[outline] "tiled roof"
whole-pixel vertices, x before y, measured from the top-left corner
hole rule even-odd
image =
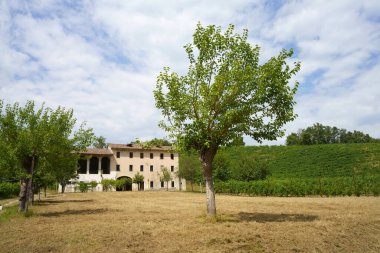
[[[144,147],[140,145],[136,144],[108,144],[108,146],[112,149],[119,149],[136,150],[150,150],[167,151],[174,151],[172,147],[173,146],[158,146]]]
[[[80,152],[81,154],[86,155],[113,155],[113,154],[109,149],[105,148],[100,149],[96,148],[87,148],[87,150],[85,151]]]

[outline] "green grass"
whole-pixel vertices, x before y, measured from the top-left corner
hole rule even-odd
[[[380,143],[368,143],[366,144],[338,144],[299,146],[261,146],[233,147],[220,150],[218,154],[225,156],[230,160],[231,168],[238,169],[238,163],[242,157],[248,156],[252,156],[267,162],[271,173],[271,178],[276,179],[301,178],[307,179],[324,177],[351,177],[355,174],[364,175],[380,175]]]
[[[18,210],[18,206],[16,203],[15,205],[11,205],[4,207],[3,205],[3,209],[4,210],[0,211],[0,223],[3,222],[5,222],[15,218],[26,218],[36,216],[36,214],[30,209],[25,213],[26,212],[19,213]],[[35,203],[38,204],[38,202]]]
[[[8,221],[14,217],[20,216],[19,215],[17,208],[17,205],[15,205],[13,206],[5,207],[4,206],[2,211],[0,211],[0,222]]]

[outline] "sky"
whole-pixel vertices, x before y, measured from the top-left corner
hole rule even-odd
[[[380,0],[344,0],[250,1],[246,0],[224,1],[217,0],[199,1],[182,0],[176,1],[121,1],[109,0],[87,1],[54,1],[46,0],[34,1],[0,0],[0,98],[7,103],[18,102],[23,105],[28,99],[52,108],[60,106],[72,108],[79,123],[86,120],[88,126],[93,128],[96,135],[102,135],[110,143],[127,143],[135,139],[148,140],[154,138],[163,138],[168,135],[158,127],[158,122],[164,118],[156,107],[153,94],[159,72],[167,65],[174,72],[184,75],[189,64],[183,45],[191,42],[197,23],[221,26],[224,31],[230,24],[235,24],[237,32],[242,32],[245,28],[249,30],[249,43],[261,46],[260,62],[264,62],[284,49],[294,48],[293,61],[301,61],[301,69],[295,78],[300,84],[296,97],[295,111],[299,117],[283,126],[287,134],[312,125],[317,122],[326,125],[364,132],[380,139]],[[284,145],[286,136],[275,141],[263,141],[264,145]],[[258,145],[252,139],[245,137],[246,145]]]

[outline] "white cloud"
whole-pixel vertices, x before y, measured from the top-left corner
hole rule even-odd
[[[277,54],[282,48],[295,47],[296,59],[302,61],[302,69],[296,79],[302,82],[296,108],[299,118],[285,127],[290,132],[319,122],[344,128],[365,131],[379,138],[380,114],[379,85],[380,5],[379,1],[288,1],[279,6],[271,2],[241,0],[236,1],[107,1],[82,2],[50,1],[25,1],[0,2],[0,97],[9,102],[35,100],[39,103],[45,102],[50,107],[63,106],[73,108],[76,116],[80,121],[88,121],[88,125],[94,128],[97,134],[105,136],[110,142],[127,142],[136,137],[145,138],[161,137],[166,134],[156,126],[161,117],[154,105],[153,92],[156,77],[163,66],[170,66],[173,71],[185,73],[188,63],[183,46],[191,40],[197,22],[220,25],[225,28],[230,23],[235,23],[238,32],[247,27],[250,31],[249,41],[260,46],[263,61]],[[266,143],[285,143],[281,140]]]

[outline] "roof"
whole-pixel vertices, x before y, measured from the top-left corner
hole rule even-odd
[[[80,152],[81,154],[86,155],[113,155],[113,154],[109,149],[105,148],[100,149],[98,148],[87,148],[87,150],[85,151]]]
[[[173,147],[171,146],[155,146],[145,147],[141,145],[137,144],[108,144],[108,146],[112,149],[116,149],[135,150],[148,150],[167,151],[174,151]]]

